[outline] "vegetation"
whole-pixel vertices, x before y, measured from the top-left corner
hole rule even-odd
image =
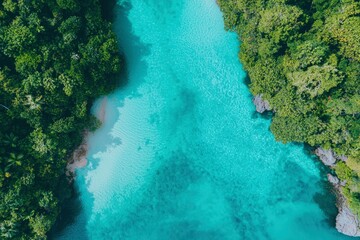
[[[340,160],[335,169],[339,178],[347,182],[343,190],[350,206],[355,213],[360,214],[360,71],[360,2],[355,0],[218,0],[223,11],[227,29],[236,31],[242,40],[240,58],[251,80],[250,88],[254,95],[261,94],[270,104],[274,113],[271,129],[277,140],[284,142],[304,142],[314,147],[322,147],[326,149],[331,149],[339,156],[344,155],[348,157],[346,164]]]
[[[65,167],[71,153],[80,143],[84,129],[92,129],[97,126],[97,122],[88,112],[94,98],[112,91],[116,84],[115,77],[121,66],[116,39],[112,32],[110,23],[106,21],[102,15],[100,2],[96,0],[31,0],[27,1],[3,0],[0,4],[0,162],[0,239],[45,239],[48,231],[53,226],[64,200],[72,193],[65,175]]]

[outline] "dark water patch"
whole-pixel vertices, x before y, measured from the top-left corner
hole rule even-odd
[[[251,81],[251,80],[248,74],[246,74],[246,75],[243,79],[243,83],[249,87],[250,87]]]
[[[271,120],[273,118],[274,114],[272,111],[266,111],[263,113],[259,113],[255,111],[254,111],[252,115],[252,119],[261,118],[259,119]]]
[[[333,187],[330,183],[323,181],[321,182],[320,182],[318,186],[324,190],[323,192],[319,192],[314,194],[313,201],[318,204],[319,208],[323,211],[326,217],[325,222],[329,227],[334,228],[335,226],[336,221],[335,220],[338,212],[335,202],[336,204],[336,196],[334,192],[333,194]]]
[[[274,197],[269,200],[269,205],[276,205],[277,201],[294,202],[300,202],[304,201],[306,202],[310,201],[312,196],[313,192],[309,192],[309,189],[313,189],[310,184],[316,185],[318,183],[318,179],[306,173],[306,171],[296,163],[288,159],[287,160],[284,154],[283,158],[283,162],[281,165],[281,169],[275,176],[272,181],[272,193]],[[293,179],[294,182],[291,184],[286,184],[287,179]]]
[[[150,54],[151,45],[142,43],[139,37],[135,35],[133,29],[132,24],[129,20],[128,15],[132,8],[131,2],[125,1],[120,4],[116,4],[113,11],[116,15],[115,22],[115,31],[117,35],[120,49],[124,53],[125,59],[124,72],[123,70],[122,77],[124,78],[124,82],[128,84],[131,78],[132,90],[134,83],[134,77],[130,76],[130,71],[129,66],[137,65],[138,70],[136,73],[138,79],[143,80],[146,75],[148,67],[147,62],[143,59]],[[127,90],[126,85],[121,88],[125,92],[121,95],[128,97],[140,97],[140,95],[135,92],[128,94]]]
[[[81,201],[79,198],[79,189],[74,186],[71,197],[66,200],[65,201],[62,207],[62,211],[61,211],[57,221],[49,234],[49,238],[52,239],[56,239],[57,236],[61,235],[62,232],[69,226],[75,223],[77,218],[80,214],[82,210],[83,210]],[[85,231],[85,226],[84,229]]]
[[[115,8],[116,4],[116,0],[100,0],[101,7],[101,11],[103,18],[109,21],[114,22],[114,20],[116,16],[113,10]]]

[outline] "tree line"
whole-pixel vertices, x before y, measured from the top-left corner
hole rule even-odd
[[[307,143],[311,146],[330,149],[338,156],[347,156],[346,162],[340,160],[334,169],[339,178],[346,181],[346,185],[342,189],[350,207],[356,214],[360,214],[360,81],[360,1],[354,0],[218,0],[224,15],[226,28],[238,32],[241,42],[240,59],[251,80],[250,86],[251,92],[255,95],[261,94],[263,98],[269,102],[273,112],[271,130],[278,141]]]
[[[82,141],[82,132],[86,129],[95,129],[99,123],[90,113],[90,108],[94,99],[109,92],[116,87],[118,74],[122,66],[116,38],[112,30],[111,23],[105,18],[99,0],[31,0],[27,1],[3,0],[0,4],[0,186],[0,239],[46,239],[47,235],[57,218],[64,202],[72,193],[65,174],[65,167],[72,152]]]

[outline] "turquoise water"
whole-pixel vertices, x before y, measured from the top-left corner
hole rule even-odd
[[[250,94],[245,83],[245,74],[237,58],[239,43],[235,34],[224,31],[222,16],[214,0],[131,0],[119,2],[115,10],[117,16],[115,28],[128,63],[128,84],[107,98],[105,124],[90,139],[89,165],[84,169],[79,169],[76,184],[79,190],[82,209],[73,222],[58,235],[56,239],[119,239],[123,240],[212,239],[287,239],[346,239],[334,229],[335,201],[320,169],[320,164],[309,156],[302,145],[284,145],[275,141],[269,130],[270,121],[255,113]],[[100,99],[93,109],[97,112],[101,103]]]

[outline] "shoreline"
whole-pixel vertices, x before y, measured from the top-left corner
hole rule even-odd
[[[342,181],[335,176],[331,174],[327,174],[327,178],[328,182],[332,184],[336,197],[336,206],[338,210],[338,213],[335,220],[335,227],[337,231],[345,235],[349,236],[356,237],[360,236],[360,221],[359,217],[355,215],[349,207],[347,200],[343,193],[341,188],[346,185],[346,181]],[[347,157],[343,155],[339,156],[330,149],[326,150],[318,146],[312,153],[312,154],[316,155],[323,165],[331,169],[333,169],[337,161],[346,161]],[[258,113],[262,114],[266,111],[273,111],[267,100],[263,99],[261,94],[253,96],[253,102]]]
[[[87,155],[88,155],[89,147],[88,140],[91,135],[90,131],[86,129],[83,133],[82,142],[73,152],[70,158],[66,167],[66,175],[68,179],[69,183],[71,183],[75,180],[76,176],[76,170],[79,169],[86,167],[88,162]],[[106,112],[107,101],[107,97],[105,95],[101,101],[99,110],[95,113],[96,118],[103,124],[105,122]]]
[[[327,174],[327,178],[328,180],[332,185],[336,195],[337,201],[336,205],[338,209],[338,213],[336,217],[336,229],[341,233],[349,236],[356,237],[360,236],[360,222],[358,216],[357,216],[353,213],[349,207],[346,199],[343,193],[341,188],[347,183],[343,181],[341,181],[335,176],[331,174]]]
[[[107,102],[108,100],[106,95],[101,101],[99,110],[97,112],[95,115],[102,124],[104,124],[106,117],[106,110]]]
[[[85,167],[87,164],[88,142],[88,138],[90,134],[89,130],[85,130],[83,134],[83,140],[81,144],[75,149],[66,167],[66,176],[68,177],[68,181],[71,183],[75,180],[76,174],[76,169]]]

